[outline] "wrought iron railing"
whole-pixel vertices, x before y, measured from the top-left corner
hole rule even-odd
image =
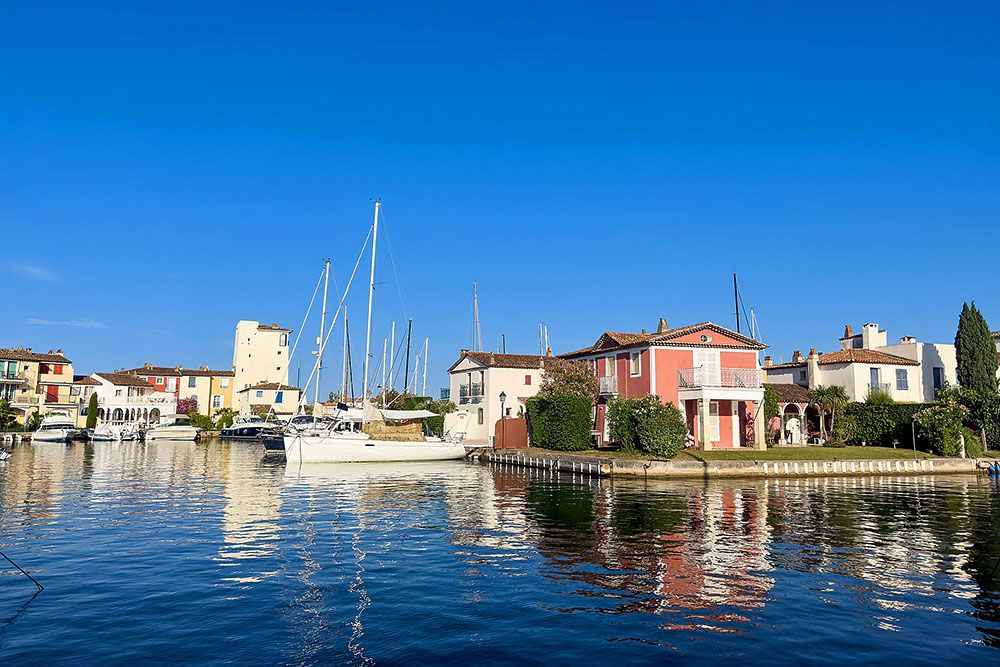
[[[869,393],[874,392],[878,392],[887,394],[890,393],[891,387],[890,383],[869,383]]]
[[[461,385],[459,394],[460,398],[475,397],[479,397],[483,396],[483,387],[482,383],[475,383],[470,385]]]
[[[600,395],[617,395],[618,391],[618,380],[617,376],[605,376],[599,378],[599,391]]]
[[[742,388],[757,389],[762,386],[760,369],[752,368],[727,368],[699,367],[678,370],[678,385],[680,389],[709,387],[722,388]]]

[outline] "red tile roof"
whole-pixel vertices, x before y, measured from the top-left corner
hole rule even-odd
[[[667,329],[661,332],[647,333],[634,333],[605,331],[592,346],[559,355],[563,358],[570,358],[642,345],[718,348],[730,348],[735,347],[758,350],[765,349],[768,345],[711,322],[702,323]],[[738,343],[704,343],[675,340],[678,338],[703,329],[707,329],[734,339]]]
[[[94,374],[118,386],[150,387],[148,383],[138,376],[128,372],[113,372],[109,373],[96,373]]]
[[[239,393],[254,390],[271,390],[294,391],[299,391],[299,388],[293,386],[271,382],[261,382],[256,385],[239,390]]]
[[[485,352],[463,351],[461,357],[449,368],[449,372],[457,366],[464,358],[470,358],[488,367],[528,369],[538,369],[543,367],[546,359],[552,359],[553,357],[542,355],[508,354]]]
[[[778,397],[779,403],[792,403],[809,404],[808,390],[800,385],[788,383],[765,383],[765,387],[774,390]]]
[[[48,353],[35,353],[29,348],[0,348],[0,359],[16,361],[25,361],[46,362],[66,364],[71,364],[72,362],[63,356],[61,350],[53,352],[51,349]]]
[[[131,369],[127,369],[127,372],[147,376],[181,376],[180,367],[170,367],[154,366],[151,364],[147,363],[140,367]]]
[[[183,376],[214,377],[234,377],[234,370],[221,370],[199,369],[185,369],[181,368],[179,373]]]
[[[100,382],[94,379],[93,377],[85,375],[74,375],[73,384],[80,385],[95,385],[99,386]]]
[[[293,331],[292,329],[285,328],[278,325],[275,323],[271,325],[258,324],[257,330],[270,331],[276,331],[287,332],[289,333]]]
[[[819,353],[819,365],[825,365],[847,363],[857,363],[918,366],[919,362],[911,359],[875,350],[863,348],[853,348],[829,353]],[[762,367],[764,371],[802,367],[807,366],[807,360],[797,362],[791,362]]]

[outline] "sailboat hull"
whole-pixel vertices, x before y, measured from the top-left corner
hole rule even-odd
[[[319,436],[285,435],[284,442],[286,462],[290,464],[307,463],[348,463],[459,460],[466,456],[466,449],[462,444],[439,442],[406,442]]]

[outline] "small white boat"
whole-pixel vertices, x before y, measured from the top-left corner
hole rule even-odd
[[[74,423],[68,414],[60,412],[54,412],[47,415],[42,421],[38,429],[32,433],[32,442],[68,442],[73,436],[77,430]]]
[[[183,424],[166,424],[153,427],[146,431],[145,436],[145,441],[195,441],[199,439],[200,433],[200,429],[191,425]]]
[[[351,422],[338,420],[325,434],[314,431],[300,432],[289,431],[284,435],[283,442],[287,464],[312,463],[350,463],[461,460],[467,455],[463,444],[432,439],[420,442],[377,440],[362,432],[353,430]]]
[[[6,461],[10,459],[13,453],[5,449],[0,449],[0,462]]]

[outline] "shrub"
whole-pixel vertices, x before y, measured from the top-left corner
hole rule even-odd
[[[536,396],[528,400],[528,414],[533,446],[564,451],[578,451],[590,448],[591,406],[591,398],[577,395],[557,395],[547,398]]]
[[[97,426],[99,407],[99,403],[97,394],[96,392],[91,394],[88,404],[87,413],[87,417],[85,427],[89,429],[93,429]]]
[[[196,397],[192,397],[188,398],[178,399],[176,409],[177,414],[181,414],[185,415],[198,412],[198,403]]]
[[[865,399],[865,404],[872,405],[886,405],[896,403],[892,397],[888,392],[881,389],[870,389]]]
[[[927,407],[929,404],[898,403],[884,404],[873,404],[867,403],[852,403],[847,406],[844,416],[851,422],[845,440],[850,444],[859,445],[863,443],[870,445],[891,446],[894,441],[906,446],[912,446],[912,429],[911,422],[914,414]]]
[[[6,431],[13,430],[17,422],[15,413],[11,407],[9,401],[5,400],[0,400],[0,431]],[[96,407],[94,411],[96,412]]]
[[[916,414],[916,420],[919,427],[917,433],[918,440],[936,453],[947,456],[958,456],[960,447],[959,437],[965,433],[963,422],[968,412],[966,408],[954,400],[946,399],[925,408]]]
[[[187,417],[192,425],[203,430],[215,430],[215,424],[209,416],[200,414],[196,412],[187,413]]]
[[[984,450],[980,434],[966,427],[963,432],[965,438],[966,450],[966,455],[971,458],[978,458],[984,455]]]
[[[429,401],[426,408],[440,416],[428,418],[425,421],[427,433],[438,437],[443,437],[444,427],[444,415],[454,412],[458,409],[453,402],[445,399]]]
[[[216,413],[215,424],[216,428],[220,430],[232,426],[235,417],[237,413],[230,408],[223,408]]]
[[[607,415],[612,439],[618,441],[624,451],[637,451],[671,458],[683,449],[687,433],[687,428],[680,410],[674,404],[663,404],[657,396],[647,394],[641,397],[629,398],[614,398],[609,402]]]

